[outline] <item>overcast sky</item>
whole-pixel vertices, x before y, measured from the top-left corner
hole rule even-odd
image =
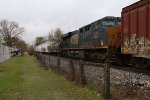
[[[6,19],[10,21],[14,21],[18,22],[21,26],[25,28],[25,31],[22,37],[25,41],[30,42],[34,40],[36,36],[43,36],[48,34],[48,33],[51,29],[60,28],[62,29],[64,33],[75,30],[83,26],[101,18],[107,16],[116,16],[120,17],[122,8],[139,0],[0,0],[0,20]]]

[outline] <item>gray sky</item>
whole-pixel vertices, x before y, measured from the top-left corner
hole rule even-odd
[[[6,19],[10,21],[14,21],[19,22],[20,26],[24,27],[26,31],[25,32],[22,36],[22,38],[28,42],[30,42],[34,40],[36,36],[42,36],[47,35],[50,30],[58,27],[62,29],[64,33],[75,30],[83,26],[101,18],[107,16],[116,16],[120,17],[122,8],[139,0],[0,0],[0,20],[5,19]]]

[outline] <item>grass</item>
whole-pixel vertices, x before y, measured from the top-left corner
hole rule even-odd
[[[15,57],[5,62],[0,64],[0,100],[98,100],[102,98],[98,97],[97,97],[96,93],[91,89],[87,86],[83,88],[80,87],[65,79],[64,77],[57,74],[50,70],[44,70],[39,64],[35,58],[30,56],[25,56],[21,57]]]

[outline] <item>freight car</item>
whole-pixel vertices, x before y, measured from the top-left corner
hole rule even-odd
[[[121,22],[121,18],[119,17],[108,16],[94,22],[83,27],[78,30],[65,34],[62,36],[62,40],[60,45],[60,49],[61,53],[63,56],[67,56],[72,57],[70,56],[77,57],[84,59],[86,58],[87,59],[96,60],[99,62],[104,62],[106,58],[106,56],[107,50],[109,45],[116,46],[117,48],[118,44],[115,44],[118,37],[119,32],[121,31],[120,26]],[[109,29],[114,26],[117,27],[115,30],[110,31]],[[118,48],[120,48],[119,46]]]
[[[58,54],[59,52],[59,43],[55,43],[50,41],[45,41],[45,42],[40,44],[40,45],[34,47],[34,51],[38,53],[49,54]]]
[[[34,50],[35,52],[44,53],[48,53],[49,52],[48,48],[51,44],[51,42],[47,41],[35,47]]]
[[[131,62],[133,66],[133,67],[137,67],[150,68],[150,0],[142,0],[140,1],[135,3],[124,8],[123,7],[122,14],[122,49],[121,47],[122,54],[126,55],[131,56],[129,59]]]

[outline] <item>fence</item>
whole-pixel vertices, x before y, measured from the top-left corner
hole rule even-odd
[[[6,46],[2,44],[0,44],[0,63],[11,58],[11,54],[10,47]]]
[[[105,86],[110,84],[105,82],[107,82],[105,77],[107,77],[105,73],[108,73],[106,69],[107,64],[103,64],[86,62],[81,61],[77,60],[67,59],[68,58],[59,57],[48,55],[36,53],[35,55],[36,57],[41,63],[45,68],[49,68],[60,74],[62,74],[66,76],[67,78],[76,83],[81,85],[90,84],[96,84],[98,89],[104,93],[106,91],[103,91]],[[125,71],[120,69],[110,68],[110,74],[109,72],[110,78],[110,82],[111,86],[134,86],[139,85],[143,87],[141,88],[145,88],[150,87],[150,79],[149,75],[146,75],[141,73],[137,73],[130,71]]]

